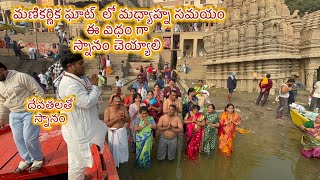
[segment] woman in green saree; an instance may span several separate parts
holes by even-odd
[[[135,123],[134,130],[136,134],[136,162],[135,162],[137,167],[145,168],[151,166],[151,155],[153,140],[153,130],[157,129],[156,128],[156,125],[154,120],[152,116],[148,116],[148,109],[144,106],[142,107],[141,107],[139,112],[140,114],[140,121],[136,121]]]
[[[205,115],[206,120],[206,124],[204,128],[203,148],[203,153],[209,155],[215,147],[216,143],[216,138],[218,130],[219,124],[219,114],[215,111],[215,107],[213,104],[209,104],[207,107],[207,109]]]
[[[303,148],[301,152],[303,156],[310,158],[312,157],[320,159],[320,113],[316,118],[314,122],[313,121],[309,121],[300,126],[300,130],[301,129],[306,132],[304,133],[302,137],[301,142],[303,146]]]

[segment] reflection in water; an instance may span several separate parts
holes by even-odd
[[[185,142],[180,135],[178,145],[178,152],[175,160],[171,161],[166,160],[159,162],[156,158],[158,139],[154,145],[152,153],[152,167],[147,169],[138,169],[133,166],[135,158],[133,153],[131,153],[129,163],[120,165],[118,172],[121,180],[139,180],[143,179],[152,180],[218,180],[284,180],[320,180],[320,160],[312,159],[306,159],[300,155],[300,151],[301,147],[300,140],[302,134],[294,125],[281,128],[275,126],[263,129],[261,123],[257,120],[243,125],[252,130],[250,134],[237,134],[234,143],[234,151],[231,158],[223,155],[216,149],[211,156],[200,155],[195,162],[188,160],[185,154]]]

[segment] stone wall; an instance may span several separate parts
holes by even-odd
[[[273,87],[270,93],[274,94],[278,93],[279,88],[281,84],[285,83],[288,78],[293,74],[299,74],[301,64],[299,60],[294,60],[286,59],[288,60],[280,59],[275,59],[273,60],[268,60],[245,62],[229,63],[213,65],[207,67],[207,83],[211,85],[215,85],[218,87],[222,87],[227,88],[227,79],[231,74],[231,72],[237,72],[237,78],[238,82],[237,86],[237,90],[251,92],[259,91],[259,82],[267,73],[271,73],[271,78],[273,81]]]
[[[320,11],[309,14],[307,14],[301,19],[296,11],[291,15],[289,10],[283,0],[261,0],[257,1],[247,0],[225,0],[223,4],[218,6],[227,8],[228,14],[227,20],[223,23],[215,23],[209,30],[209,34],[204,37],[204,47],[207,53],[205,65],[207,66],[207,82],[214,84],[218,87],[226,87],[226,80],[232,72],[237,72],[239,81],[238,90],[251,92],[259,90],[258,83],[267,73],[271,73],[274,83],[274,87],[271,93],[275,94],[279,86],[288,79],[291,75],[296,74],[300,75],[302,82],[305,82],[308,90],[311,90],[315,75],[320,63],[319,59],[320,55]]]

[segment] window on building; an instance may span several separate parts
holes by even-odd
[[[193,5],[194,5],[194,1],[191,1],[190,4]]]
[[[200,4],[206,4],[206,0],[200,0]]]

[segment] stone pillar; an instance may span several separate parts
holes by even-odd
[[[7,24],[5,16],[5,13],[4,12],[6,11],[2,10],[1,12],[4,23],[5,24]]]
[[[180,57],[183,57],[184,49],[184,39],[180,37],[180,47],[179,45],[180,53]]]
[[[197,47],[198,43],[197,45],[198,39],[194,39],[193,46],[193,57],[198,57]]]
[[[315,69],[306,69],[306,90],[310,92],[312,91],[313,87],[314,70]]]

